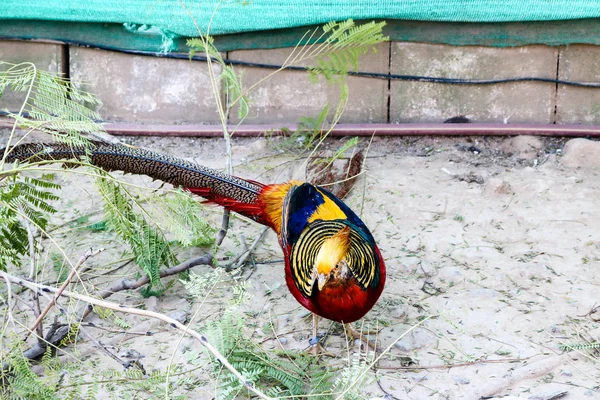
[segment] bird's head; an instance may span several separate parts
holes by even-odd
[[[345,226],[332,236],[326,239],[320,248],[315,259],[314,272],[319,291],[330,281],[346,277],[348,273],[348,264],[346,259],[350,246],[350,227]]]

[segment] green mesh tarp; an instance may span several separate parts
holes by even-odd
[[[460,30],[467,24],[479,24],[484,34],[475,32],[475,36],[494,45],[516,45],[547,40],[553,44],[580,42],[595,42],[599,38],[596,18],[600,17],[600,0],[406,0],[402,1],[368,0],[221,0],[25,0],[0,0],[0,36],[18,38],[35,38],[79,41],[89,44],[90,40],[110,42],[108,46],[151,50],[176,51],[181,49],[181,38],[197,36],[199,31],[213,35],[228,35],[242,33],[254,35],[244,43],[229,44],[231,48],[271,47],[294,44],[303,28],[351,18],[358,20],[386,20],[396,27],[390,30],[392,39],[417,40],[431,35],[424,23],[430,22],[457,31],[448,33],[445,42],[469,41],[468,37],[461,37]],[[522,31],[518,23],[548,22],[538,26],[533,34],[517,33],[517,38],[507,30]],[[285,36],[283,29],[296,29],[293,40],[289,36],[290,43],[271,43],[274,39],[268,36]],[[581,34],[570,33],[569,22],[585,19],[586,28]],[[101,39],[103,31],[107,37]]]
[[[171,0],[2,0],[0,7],[0,18],[7,19],[144,24],[182,36],[196,36],[198,31],[194,19],[203,32],[209,31],[214,35],[285,28],[326,23],[333,20],[358,19],[388,19],[459,22],[502,22],[568,20],[600,17],[600,2],[596,0],[406,0],[402,1],[376,0],[278,0],[232,0],[226,1],[205,0],[201,1]]]

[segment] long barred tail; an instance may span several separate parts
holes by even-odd
[[[261,183],[252,182],[217,171],[183,159],[135,147],[92,140],[89,148],[90,160],[92,164],[108,171],[118,170],[128,173],[146,175],[158,180],[183,188],[256,220],[262,220],[258,198],[264,187]],[[6,160],[9,163],[20,161],[34,161],[78,159],[86,155],[86,149],[82,146],[72,146],[61,143],[27,143],[11,148]],[[0,149],[0,158],[4,153],[5,149]]]

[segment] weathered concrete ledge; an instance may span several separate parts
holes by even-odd
[[[202,62],[140,56],[59,44],[24,41],[0,41],[0,60],[14,63],[31,61],[40,68],[69,76],[77,87],[93,92],[104,102],[98,110],[106,121],[148,124],[219,124],[219,118],[206,64]],[[350,96],[340,123],[439,123],[458,115],[465,115],[474,123],[600,124],[600,89],[582,88],[549,83],[527,82],[487,85],[451,85],[435,83],[401,81],[350,76],[348,80]],[[538,45],[510,48],[471,46],[458,47],[436,44],[394,42],[378,45],[377,52],[365,55],[359,67],[361,71],[410,75],[426,75],[442,77],[488,79],[516,77],[539,77],[591,82],[600,82],[600,68],[596,61],[600,56],[600,46],[578,45],[555,47]],[[312,84],[303,71],[282,71],[261,83],[250,92],[251,110],[243,124],[267,124],[296,123],[303,117],[316,117],[328,103],[334,109],[339,97],[339,88],[322,80]],[[246,61],[279,64],[284,62],[291,49],[231,51],[225,57]],[[243,87],[248,89],[274,71],[261,68],[235,68],[243,73]],[[0,100],[0,108],[14,110],[20,107],[24,94],[8,92]],[[222,101],[226,98],[225,89],[219,80],[217,94]],[[241,122],[233,111],[228,122],[235,124]]]

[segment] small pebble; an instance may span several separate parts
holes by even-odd
[[[399,350],[407,352],[412,350],[414,349],[414,345],[404,340],[400,340],[394,344],[394,347],[398,348]]]
[[[571,167],[587,169],[596,169],[600,168],[600,142],[581,138],[576,138],[568,141],[565,145],[563,151],[564,154],[561,159],[561,164]]]
[[[565,390],[561,390],[561,391],[550,393],[538,395],[533,395],[527,398],[530,400],[553,400],[561,398],[567,395],[569,391]]]
[[[168,313],[168,317],[172,318],[179,322],[183,324],[187,321],[187,312],[185,311],[175,311],[169,314]]]
[[[398,306],[391,310],[390,315],[393,318],[400,319],[406,316],[407,313],[405,307],[401,306]]]
[[[146,310],[153,311],[157,311],[157,305],[158,301],[156,296],[150,296],[152,297],[148,297],[145,301],[145,306]]]
[[[119,354],[119,356],[123,358],[134,359],[138,360],[145,357],[145,356],[141,354],[137,351],[133,349],[123,349]]]
[[[279,320],[288,322],[292,319],[291,318],[290,314],[283,314],[278,317]]]
[[[470,384],[470,380],[465,377],[461,376],[454,376],[454,379],[457,383],[465,385]]]

